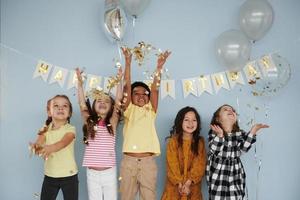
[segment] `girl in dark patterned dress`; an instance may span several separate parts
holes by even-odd
[[[225,104],[218,108],[214,114],[211,122],[208,141],[209,148],[208,155],[208,161],[206,171],[206,177],[208,182],[209,196],[209,200],[243,200],[245,197],[245,181],[246,175],[240,159],[242,152],[247,152],[251,147],[254,142],[255,144],[257,131],[263,128],[267,128],[270,126],[263,124],[255,124],[248,133],[247,133],[240,129],[237,120],[237,114],[232,106]]]

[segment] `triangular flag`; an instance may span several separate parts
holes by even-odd
[[[85,88],[85,91],[89,91],[94,88],[101,90],[102,89],[101,84],[101,80],[103,79],[99,76],[94,75],[90,74],[87,75],[87,80]]]
[[[64,68],[56,66],[55,66],[51,75],[49,82],[49,84],[56,83],[56,82],[62,87],[63,87],[68,73],[68,70]]]
[[[230,90],[227,78],[226,79],[226,75],[225,72],[219,72],[221,73],[216,73],[211,75],[212,80],[213,84],[216,94],[218,93],[218,91],[222,88],[226,88],[224,89]]]
[[[199,96],[203,94],[205,92],[210,93],[208,94],[213,94],[212,86],[210,76],[208,75],[200,75],[198,78],[198,94]]]
[[[173,98],[174,100],[175,98],[175,81],[173,80],[162,80],[161,83],[161,99],[163,99],[167,96],[169,96]]]
[[[234,88],[236,84],[240,84],[243,85],[245,84],[244,79],[242,75],[241,71],[236,72],[226,71],[227,78],[229,82],[231,88]]]
[[[42,79],[46,82],[48,78],[52,68],[52,65],[47,63],[47,62],[40,60],[37,65],[35,71],[33,75],[33,78],[42,77]]]
[[[192,95],[197,96],[197,92],[196,79],[194,78],[190,78],[192,79],[183,79],[182,82],[183,91],[184,97],[185,98],[190,94],[194,94]]]

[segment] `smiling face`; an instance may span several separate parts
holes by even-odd
[[[58,96],[52,99],[47,107],[48,116],[52,117],[53,120],[67,121],[68,119],[71,115],[71,108],[69,100],[61,96]]]
[[[141,86],[138,86],[134,88],[132,92],[132,102],[133,104],[138,106],[141,107],[148,103],[149,101],[148,92],[145,88]]]
[[[192,111],[190,111],[186,113],[183,120],[182,125],[183,134],[193,134],[197,128],[198,124],[196,116],[194,112]]]
[[[219,112],[218,119],[221,124],[223,123],[227,123],[230,122],[231,124],[235,124],[237,120],[237,115],[235,111],[232,106],[227,105],[223,105],[225,106],[222,106]]]
[[[100,117],[105,118],[109,111],[111,110],[112,106],[112,102],[111,98],[107,95],[104,95],[100,97],[101,98],[96,99],[93,105],[93,107],[98,116],[102,116]]]

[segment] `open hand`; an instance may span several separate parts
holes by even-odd
[[[159,69],[163,69],[162,68],[170,54],[171,54],[171,52],[167,50],[168,51],[166,51],[162,53],[158,56],[157,64],[157,68]]]
[[[130,63],[132,59],[132,53],[128,47],[121,47],[121,49],[125,58],[126,63]]]
[[[213,132],[214,132],[218,135],[216,136],[223,137],[224,136],[224,132],[222,128],[218,125],[211,124],[210,126]]]
[[[260,123],[258,124],[254,124],[251,129],[250,132],[255,135],[258,133],[256,132],[263,128],[269,128],[269,125],[264,124]]]

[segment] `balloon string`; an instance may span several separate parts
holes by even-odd
[[[122,59],[121,46],[120,41],[117,42],[117,47],[119,56],[119,60],[122,64]]]
[[[135,28],[136,20],[136,16],[133,16],[132,20],[133,32],[132,36],[133,38],[133,43],[135,43]]]

